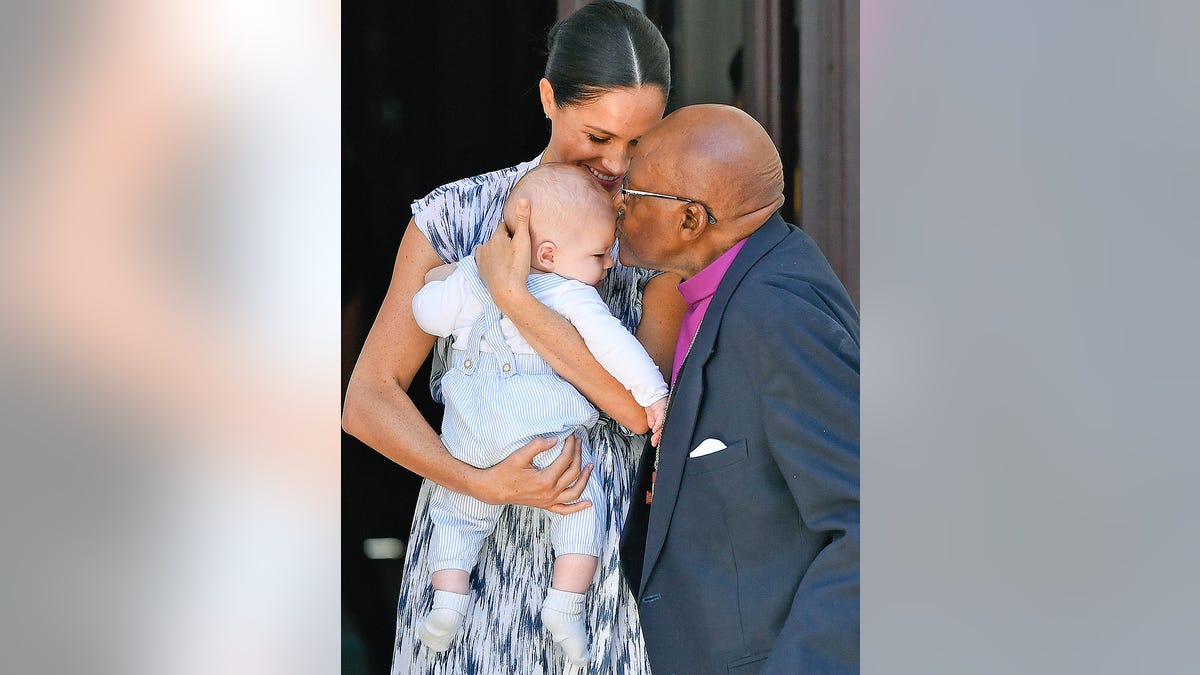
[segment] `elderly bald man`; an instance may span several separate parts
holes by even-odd
[[[621,263],[677,273],[684,280],[678,288],[688,304],[675,353],[672,394],[659,448],[647,446],[639,477],[646,499],[635,499],[626,523],[622,559],[638,604],[654,673],[850,673],[858,671],[859,601],[859,330],[857,314],[846,292],[812,239],[777,214],[783,202],[783,174],[778,151],[759,123],[738,108],[704,104],[676,110],[640,139],[616,202]]]

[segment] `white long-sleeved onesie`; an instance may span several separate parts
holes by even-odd
[[[466,256],[446,280],[429,282],[413,299],[414,317],[425,332],[453,339],[453,353],[441,386],[446,408],[441,440],[455,457],[478,467],[492,466],[536,437],[554,435],[558,445],[534,459],[535,466],[542,469],[561,453],[563,441],[578,429],[596,424],[597,410],[541,359],[508,319],[502,317],[479,277],[473,256]],[[667,395],[667,387],[658,368],[634,337],[614,318],[594,287],[552,274],[532,274],[527,284],[534,297],[568,319],[574,325],[597,360],[645,407]],[[502,509],[435,485],[431,494],[430,513],[435,525],[431,545],[431,569],[473,569],[484,540],[491,532]],[[593,508],[565,516],[552,515],[551,538],[556,555],[567,553],[597,555],[605,516],[595,506],[604,503],[594,481],[588,481],[583,497],[592,501]],[[585,436],[583,445],[584,463],[592,462]]]

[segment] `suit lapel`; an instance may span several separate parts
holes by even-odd
[[[661,552],[673,514],[687,457],[695,441],[694,432],[706,384],[704,369],[712,354],[724,311],[733,292],[754,264],[789,233],[789,228],[777,213],[750,236],[722,279],[706,312],[688,355],[678,375],[661,441],[661,452],[646,536],[646,546],[638,597],[642,594]],[[716,386],[729,384],[718,382]]]

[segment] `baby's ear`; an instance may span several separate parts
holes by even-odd
[[[536,252],[536,258],[535,263],[548,271],[552,271],[554,264],[556,252],[556,245],[550,241],[545,241],[538,245]]]

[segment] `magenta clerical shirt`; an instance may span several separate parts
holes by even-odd
[[[671,381],[673,386],[688,350],[710,304],[716,290],[727,271],[745,243],[743,239],[695,275],[679,284],[678,289],[688,306],[683,317],[676,347]]]

